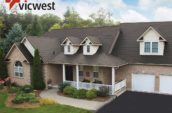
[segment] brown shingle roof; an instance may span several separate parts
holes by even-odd
[[[31,54],[28,50],[24,45],[25,44],[19,43],[15,43],[18,48],[22,53],[28,61],[28,62],[32,63],[33,59],[32,55]]]
[[[81,28],[62,29],[58,30],[54,30],[45,34],[43,37],[39,38],[28,38],[31,43],[37,48],[40,50],[41,55],[43,58],[44,62],[49,63],[64,63],[93,65],[112,66],[117,66],[124,65],[128,62],[129,63],[141,63],[164,64],[172,64],[172,59],[171,61],[172,53],[172,22],[145,22],[143,23],[123,23],[118,26],[101,27]],[[165,47],[164,56],[140,56],[139,53],[139,42],[137,42],[138,37],[146,31],[150,26],[151,26],[157,30],[167,41],[165,45]],[[97,37],[96,41],[97,43],[97,39],[102,44],[96,54],[92,56],[84,56],[82,53],[82,48],[74,55],[64,55],[63,52],[63,48],[60,44],[63,42],[66,37],[77,37],[75,41],[79,41],[77,39],[81,40],[85,39],[86,36]]]
[[[121,35],[120,35],[113,51],[112,54],[119,57],[123,59],[129,63],[137,63],[156,64],[172,64],[172,59],[171,61],[172,55],[172,22],[144,22],[142,23],[125,23],[121,24],[120,28],[121,30]],[[139,55],[139,42],[137,42],[138,37],[146,31],[150,26],[151,26],[160,32],[160,33],[167,41],[165,44],[164,56],[143,56]]]

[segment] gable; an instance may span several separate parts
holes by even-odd
[[[166,41],[166,39],[156,30],[151,26],[137,39],[138,43],[140,41]]]
[[[10,62],[10,60],[15,61],[16,60],[17,62],[17,60],[22,62],[27,61],[28,63],[28,61],[23,54],[15,44],[14,44],[6,56],[5,59],[9,59]]]

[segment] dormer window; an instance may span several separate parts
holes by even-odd
[[[68,53],[70,53],[70,45],[67,45]]]
[[[158,53],[158,42],[143,42],[145,43],[144,46],[144,52],[147,53]]]
[[[72,37],[67,37],[62,43],[61,45],[64,47],[64,54],[67,55],[72,55],[76,53],[79,49],[80,43],[81,42],[80,38]]]
[[[90,36],[87,37],[82,41],[80,45],[84,46],[83,47],[83,54],[86,55],[92,55],[96,54],[96,53],[98,50],[101,45],[102,47],[102,45],[99,40],[98,38]]]
[[[148,42],[145,42],[145,44],[144,48],[145,46],[144,51],[146,53],[150,53],[150,46],[151,48],[150,44],[152,43]]]
[[[152,42],[152,53],[158,53],[158,42]]]
[[[90,53],[90,45],[87,45],[87,53]]]
[[[154,29],[153,27],[149,27],[138,39],[137,41],[140,43],[140,55],[160,55],[160,56],[164,55],[164,52],[165,40],[166,42],[165,38],[162,37],[159,32]]]

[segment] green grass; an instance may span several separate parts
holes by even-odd
[[[92,113],[89,111],[85,110],[72,107],[63,105],[56,104],[54,105],[48,105],[42,106],[38,108],[28,109],[23,109],[9,108],[5,106],[5,102],[8,96],[6,95],[8,94],[0,93],[0,113]]]

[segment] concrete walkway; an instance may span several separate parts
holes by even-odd
[[[57,89],[49,89],[51,90],[46,90],[41,92],[40,96],[43,98],[47,98],[55,100],[57,103],[67,105],[76,107],[85,109],[90,110],[97,110],[104,105],[112,100],[112,99],[107,100],[109,101],[103,102],[93,101],[78,99],[76,99],[68,97],[61,96],[57,94]]]

